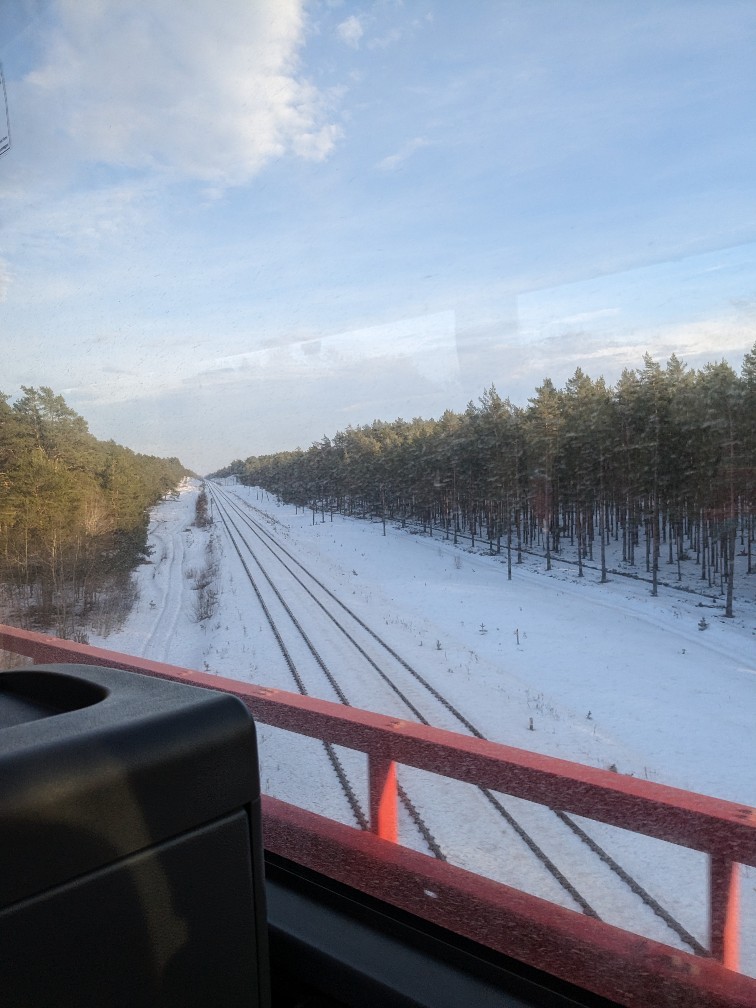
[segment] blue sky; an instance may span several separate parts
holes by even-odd
[[[0,160],[0,343],[5,352],[0,389],[14,397],[21,385],[50,385],[89,420],[93,433],[150,453],[175,456],[202,473],[247,455],[302,446],[352,424],[461,409],[490,383],[522,405],[547,374],[561,385],[578,366],[611,382],[648,352],[664,361],[673,351],[692,366],[724,357],[737,367],[756,339],[756,69],[756,4],[732,0],[641,2],[610,0],[299,2],[295,0],[17,0],[0,6],[0,55],[7,86],[13,146]]]

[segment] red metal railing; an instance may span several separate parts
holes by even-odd
[[[737,865],[756,865],[756,809],[519,750],[510,747],[274,689],[252,685],[0,626],[0,648],[31,658],[35,663],[67,662],[106,665],[229,692],[241,698],[258,721],[367,753],[371,833],[363,832],[266,796],[263,802],[266,848],[480,943],[627,1006],[752,1007],[756,1002],[756,980],[736,972],[738,959]],[[509,794],[707,853],[710,860],[710,958],[698,957],[633,934],[397,845],[396,763]]]

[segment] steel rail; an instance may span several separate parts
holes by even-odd
[[[709,954],[705,946],[600,845],[565,812],[549,807],[559,821],[599,858],[658,918],[698,955],[705,956]],[[428,691],[470,734],[479,739],[487,738],[477,727],[385,641],[356,613],[312,573],[264,528],[248,516],[244,516],[255,528],[255,535],[268,539],[313,581]],[[596,912],[503,804],[488,788],[479,787],[480,792],[517,834],[589,916],[599,916]],[[289,569],[302,588],[310,594],[324,612],[349,638],[385,681],[390,679],[364,651],[338,621],[307,588],[294,572]],[[421,723],[429,725],[430,721],[407,699],[394,683],[390,685]],[[223,496],[234,496],[249,508],[259,511],[237,495],[224,490]],[[236,504],[237,513],[242,513]]]
[[[489,789],[479,788],[480,792],[554,879],[587,916],[599,918],[598,914],[589,902],[519,821]],[[303,589],[334,623],[345,636],[369,662],[382,678],[391,686],[422,724],[430,726],[430,722],[416,707],[409,702],[390,678],[366,653],[350,633],[321,603],[294,572],[278,558]],[[366,629],[370,630],[349,608],[339,601],[336,596],[311,574],[285,549],[285,548],[279,547],[288,556],[352,616]],[[275,556],[274,550],[265,542],[259,532],[272,539],[268,533],[242,513],[237,506],[236,511],[251,525],[255,526],[252,530]],[[335,683],[331,674],[326,672],[340,699],[345,705],[350,706],[342,690]],[[387,647],[375,633],[369,631],[383,647]],[[483,738],[482,734],[475,730],[476,737]],[[399,790],[400,798],[407,793]],[[217,495],[216,506],[221,505]],[[243,542],[251,549],[240,533]],[[291,619],[298,625],[292,613]],[[453,710],[452,705],[446,704]]]
[[[309,695],[300,674],[295,669],[294,664],[283,642],[281,633],[264,601],[254,578],[229,527],[230,522],[289,618],[338,697],[341,703],[348,707],[353,706],[291,608],[241,532],[235,524],[228,513],[223,511],[221,499],[215,498],[216,508],[259,600],[268,621],[282,650],[300,692],[304,695]],[[400,785],[398,789],[399,798],[407,813],[433,855],[440,860],[448,860],[440,845],[404,788]],[[356,797],[354,789],[335,752],[327,745],[328,756],[334,766],[342,788],[345,792],[360,827],[365,830],[370,828],[369,820],[362,810]]]
[[[252,574],[228,527],[225,517],[219,508],[220,517],[227,529],[230,540],[234,546],[244,569],[247,575],[289,670],[300,693],[305,696],[309,695],[305,685],[285,644],[282,636],[275,622]],[[358,825],[364,830],[369,829],[369,821],[358,799],[355,791],[331,742],[323,741],[323,746]]]

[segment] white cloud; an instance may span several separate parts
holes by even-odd
[[[392,171],[396,169],[416,151],[424,147],[428,146],[429,141],[420,137],[416,137],[403,145],[400,150],[393,154],[388,156],[380,161],[377,166],[380,169],[386,171]]]
[[[339,36],[344,43],[355,49],[359,47],[360,41],[364,33],[364,28],[358,16],[352,15],[338,25],[336,30]]]
[[[324,125],[318,132],[305,132],[295,138],[292,146],[294,153],[308,160],[321,161],[328,157],[338,139],[344,134],[341,128],[334,124]]]
[[[457,380],[459,373],[456,345],[456,319],[453,311],[442,311],[311,340],[224,357],[199,363],[197,367],[207,373],[237,379],[239,373],[254,371],[259,379],[271,380],[271,376],[302,379],[321,379],[334,376],[352,366],[371,365],[367,362],[382,361],[400,368],[409,364],[427,381],[441,385]]]
[[[57,0],[58,23],[48,40],[47,60],[27,78],[27,87],[35,90],[37,102],[47,97],[60,109],[61,124],[85,159],[139,168],[151,168],[221,186],[245,183],[270,160],[290,153],[303,158],[323,159],[330,152],[339,132],[327,119],[325,96],[299,74],[298,52],[304,40],[303,0],[225,0],[221,5],[214,0],[178,4],[173,0],[152,0],[148,5],[134,5],[132,0]]]
[[[7,294],[10,283],[10,275],[7,264],[4,260],[0,259],[0,303],[4,302],[7,298]]]
[[[566,316],[559,320],[559,323],[565,326],[573,326],[579,324],[591,323],[601,319],[613,318],[620,315],[620,309],[616,307],[607,307],[589,311],[581,312],[572,315]]]
[[[594,378],[602,375],[611,383],[615,383],[624,367],[633,370],[642,366],[644,352],[664,364],[673,354],[693,368],[725,357],[735,366],[756,339],[756,319],[731,313],[696,321],[642,326],[609,335],[602,333],[576,329],[549,336],[524,346],[519,343],[499,349],[508,361],[508,377],[534,385],[547,374],[560,386],[579,366]]]
[[[456,343],[456,319],[453,311],[444,311],[310,340],[219,356],[201,357],[189,345],[165,348],[162,340],[156,339],[149,356],[139,367],[128,367],[128,357],[119,358],[118,349],[121,341],[117,333],[105,334],[97,350],[98,358],[107,344],[110,364],[105,373],[99,363],[90,368],[80,361],[73,391],[79,401],[102,405],[167,395],[186,388],[224,389],[255,384],[268,389],[274,384],[326,383],[343,380],[353,373],[376,374],[380,368],[390,384],[409,371],[432,388],[444,388],[460,379]],[[292,402],[296,395],[293,391],[286,401]]]
[[[369,44],[369,48],[374,49],[386,49],[393,45],[401,40],[403,33],[399,28],[391,28],[385,35],[372,39]]]
[[[734,313],[691,323],[663,326],[649,332],[649,348],[652,355],[664,360],[674,353],[682,359],[704,356],[711,361],[723,358],[736,358],[749,349],[756,339],[756,317],[745,317]]]

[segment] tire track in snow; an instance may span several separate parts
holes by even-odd
[[[144,652],[145,656],[157,661],[169,661],[170,642],[173,638],[182,609],[184,580],[183,575],[184,541],[184,531],[172,534],[156,533],[162,553],[153,581],[158,587],[159,599],[150,601],[151,609],[154,602],[155,620],[147,634]]]

